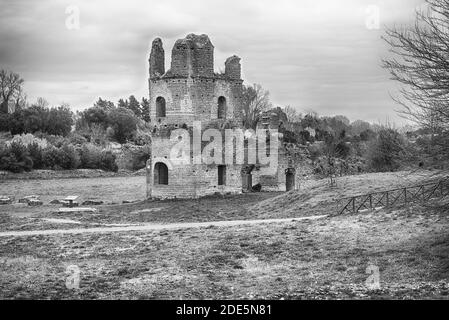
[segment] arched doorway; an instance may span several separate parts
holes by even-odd
[[[287,192],[295,189],[295,169],[293,168],[289,168],[285,170],[286,178],[286,190]]]
[[[226,98],[222,96],[221,95],[218,99],[217,114],[217,118],[220,119],[225,119],[226,117]]]
[[[218,165],[218,184],[219,186],[226,185],[226,166],[224,165]]]
[[[154,170],[154,184],[164,185],[168,185],[168,168],[165,164],[161,162],[157,162],[155,165]]]
[[[157,97],[156,102],[156,117],[166,117],[166,103],[164,98],[162,97]]]

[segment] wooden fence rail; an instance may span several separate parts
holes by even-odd
[[[356,213],[364,211],[386,208],[404,204],[419,202],[425,202],[433,198],[442,197],[449,194],[449,176],[437,182],[424,184],[379,192],[345,198],[338,201],[336,214],[339,215],[346,213]]]

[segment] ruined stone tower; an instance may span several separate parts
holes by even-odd
[[[147,197],[152,198],[186,198],[197,197],[213,193],[241,192],[241,166],[235,165],[216,165],[194,164],[176,166],[170,160],[170,150],[177,141],[170,141],[171,132],[179,128],[191,128],[194,121],[201,121],[201,128],[217,128],[221,129],[241,126],[242,84],[240,58],[236,56],[232,56],[225,61],[225,73],[214,73],[214,47],[207,35],[188,34],[184,39],[177,40],[172,50],[170,67],[166,72],[163,44],[161,39],[157,38],[153,41],[149,61],[149,88],[150,114],[152,130],[152,155],[147,165]]]
[[[225,63],[225,74],[214,73],[214,47],[207,35],[199,35],[189,34],[186,38],[177,40],[172,50],[170,70],[165,71],[164,51],[162,41],[158,38],[153,41],[149,62],[150,67],[149,76],[150,114],[152,125],[158,126],[167,124],[190,125],[194,119],[205,122],[216,120],[230,120],[239,121],[242,91],[242,86],[240,58],[233,56],[227,59]]]

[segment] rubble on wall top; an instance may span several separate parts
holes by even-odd
[[[209,38],[206,34],[198,35],[192,33],[183,38],[184,39],[179,39],[175,42],[175,46],[182,44],[183,45],[191,45],[195,48],[202,48],[207,46],[212,47],[214,47]]]

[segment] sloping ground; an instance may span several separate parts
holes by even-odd
[[[106,234],[61,235],[0,238],[0,299],[36,298],[41,299],[279,299],[364,299],[375,298],[411,299],[418,298],[449,299],[449,239],[448,235],[449,217],[446,210],[418,206],[404,210],[371,212],[358,215],[345,215],[319,220],[233,227],[221,227]],[[80,273],[79,290],[66,288],[69,277],[68,266],[78,266]],[[374,266],[379,272],[379,289],[371,290],[366,286]]]
[[[335,204],[336,200],[348,197],[397,188],[404,186],[410,186],[440,179],[444,176],[443,173],[434,171],[422,171],[418,172],[402,171],[403,172],[385,173],[373,173],[358,175],[341,177],[337,178],[337,187],[330,187],[328,179],[318,180],[310,180],[303,183],[298,191],[293,191],[261,202],[252,206],[248,211],[257,212],[258,218],[263,218],[268,217],[273,218],[289,216],[293,217],[326,214],[332,214],[335,209]]]

